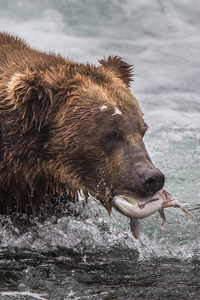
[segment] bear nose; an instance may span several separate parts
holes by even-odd
[[[165,179],[165,177],[163,173],[159,170],[155,168],[156,169],[148,169],[143,172],[141,176],[141,179],[143,186],[146,191],[150,193],[154,193],[162,189],[164,185]]]

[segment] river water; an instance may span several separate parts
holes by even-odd
[[[90,199],[88,207],[83,200],[76,204],[46,212],[45,218],[27,220],[25,216],[11,220],[3,215],[0,219],[0,299],[160,299],[200,299],[200,232],[199,228],[200,212],[200,36],[200,4],[199,0],[168,1],[142,0],[138,1],[124,0],[69,0],[65,1],[59,0],[30,1],[26,0],[0,0],[0,30],[16,34],[28,41],[30,45],[40,50],[53,51],[80,62],[98,64],[98,60],[109,55],[119,55],[129,63],[134,64],[134,81],[131,88],[140,105],[149,128],[144,140],[149,153],[155,165],[165,173],[166,179],[165,188],[177,197],[184,207],[197,216],[195,219],[186,216],[180,210],[171,208],[166,209],[167,222],[164,227],[160,227],[161,221],[154,215],[142,221],[142,232],[140,241],[135,241],[130,232],[128,219],[113,211],[110,218],[105,211],[94,199]]]

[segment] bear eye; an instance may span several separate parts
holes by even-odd
[[[124,141],[124,136],[122,132],[118,131],[109,131],[105,136],[103,142],[103,147],[105,151],[108,155],[112,154],[112,152],[120,147],[121,147],[121,142]]]
[[[107,133],[106,136],[106,140],[119,141],[123,140],[124,138],[123,133],[119,131],[111,131]]]
[[[121,133],[118,131],[111,131],[113,132],[109,132],[107,135],[107,138],[113,140],[119,140],[117,139],[121,140],[123,138],[122,133]]]

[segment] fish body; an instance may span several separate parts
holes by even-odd
[[[146,202],[135,201],[135,203],[133,204],[126,200],[126,198],[118,196],[116,196],[113,200],[113,206],[119,211],[126,216],[130,218],[134,218],[141,219],[145,218],[151,215],[163,207],[163,201],[164,200],[160,199],[153,201],[154,200],[144,203]]]
[[[141,225],[139,219],[142,219],[148,217],[158,211],[160,214],[164,222],[166,222],[164,212],[164,208],[171,207],[180,208],[183,212],[192,217],[196,217],[195,216],[183,208],[177,200],[169,193],[163,189],[156,193],[153,198],[147,199],[146,200],[142,199],[136,199],[131,196],[116,196],[113,198],[112,205],[120,212],[124,215],[130,218],[130,225],[133,236],[137,239],[139,238],[141,229]]]

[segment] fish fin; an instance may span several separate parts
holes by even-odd
[[[132,234],[135,239],[138,239],[140,235],[141,228],[141,224],[139,220],[135,218],[130,218],[130,226]]]
[[[158,210],[159,213],[164,222],[166,222],[166,219],[164,213],[164,209],[162,208]]]
[[[195,215],[191,213],[187,210],[182,207],[180,207],[182,211],[186,214],[191,217],[196,218],[196,216]]]

